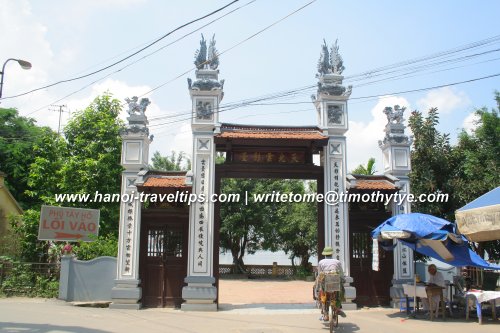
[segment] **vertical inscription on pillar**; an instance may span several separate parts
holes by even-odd
[[[409,259],[410,261],[410,257],[409,253],[410,251],[408,247],[404,245],[401,245],[401,272],[401,276],[404,277],[410,277],[411,275],[410,264]]]
[[[208,205],[206,201],[202,202],[195,202],[196,206],[195,210],[196,214],[196,224],[194,233],[196,242],[196,252],[194,258],[194,273],[207,273],[208,241]],[[195,190],[198,195],[208,196],[209,182],[209,164],[210,158],[208,154],[199,154],[197,160],[196,173],[199,177],[196,177],[196,185]]]
[[[132,255],[134,248],[134,225],[135,207],[133,202],[127,202],[125,208],[125,215],[126,217],[124,238],[125,238],[124,250],[124,254],[122,258],[123,262],[122,266],[123,268],[122,275],[127,276],[132,275],[133,255]]]
[[[403,278],[409,278],[413,276],[413,269],[411,266],[413,263],[413,257],[410,248],[400,243],[400,255],[399,259],[400,265],[400,276]],[[397,207],[396,214],[405,214],[409,212],[408,206],[410,205],[406,200]],[[406,181],[400,181],[400,194],[406,195],[408,192],[408,185]]]
[[[334,250],[334,257],[339,260],[343,260],[343,229],[344,225],[343,212],[343,207],[341,203],[337,203],[337,204],[333,206],[333,235],[332,246]],[[332,167],[331,172],[331,190],[339,194],[343,191],[343,187],[342,164],[342,160],[334,158],[331,164]]]

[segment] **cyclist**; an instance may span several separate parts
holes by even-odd
[[[319,261],[317,269],[318,274],[316,279],[315,286],[316,290],[319,290],[320,301],[324,304],[326,301],[325,285],[324,283],[325,279],[325,275],[330,273],[337,274],[341,276],[341,281],[344,282],[343,275],[343,271],[341,262],[337,259],[333,259],[333,247],[325,247],[322,253],[325,258]],[[341,286],[341,290],[339,294],[338,292],[335,301],[338,309],[338,314],[343,317],[346,317],[346,315],[341,309],[341,303],[344,298],[344,288],[342,283]],[[322,320],[327,321],[329,320],[328,311],[322,311],[323,314],[321,318]],[[325,308],[324,306],[321,308]]]

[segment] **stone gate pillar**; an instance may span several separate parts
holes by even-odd
[[[342,84],[343,78],[342,73],[344,69],[342,58],[338,51],[337,40],[334,45],[329,49],[325,41],[318,64],[318,87],[317,94],[312,96],[313,101],[317,109],[318,127],[322,128],[329,136],[328,145],[323,149],[322,162],[324,169],[324,187],[325,195],[329,192],[344,193],[346,189],[346,139],[345,134],[348,129],[348,100],[352,89],[351,85],[346,88]],[[356,289],[349,285],[354,281],[350,275],[349,226],[347,203],[339,203],[332,205],[325,202],[325,246],[331,246],[334,250],[334,257],[342,262],[346,277],[345,291],[347,303],[343,304],[343,309],[356,309],[356,304],[351,302],[356,296]]]
[[[385,136],[383,140],[378,142],[383,154],[384,173],[399,179],[400,194],[405,196],[410,193],[410,181],[408,175],[411,170],[410,150],[411,140],[405,133],[404,116],[405,108],[395,104],[394,108],[388,106],[383,110],[387,117],[388,121],[385,128]],[[390,292],[393,304],[396,304],[402,296],[402,284],[413,280],[414,273],[413,250],[398,242],[394,251],[394,273]],[[405,200],[399,205],[393,202],[392,207],[392,215],[411,213],[411,207],[409,201]]]
[[[215,168],[215,160],[216,152],[214,144],[214,130],[218,122],[218,115],[219,105],[223,97],[223,86],[224,80],[218,81],[218,59],[214,37],[210,42],[208,53],[206,42],[202,35],[200,47],[195,56],[195,64],[197,66],[195,82],[188,78],[188,86],[192,101],[192,114],[191,123],[193,138],[192,170],[193,176],[192,193],[207,198],[214,194]],[[219,251],[216,243],[214,249],[214,203],[207,200],[194,202],[190,204],[189,226],[188,268],[185,280],[186,285],[182,291],[182,298],[186,301],[181,306],[182,310],[215,311],[217,307],[215,302],[217,295],[215,284],[213,261],[214,251]]]
[[[121,134],[122,140],[121,164],[124,168],[122,174],[120,211],[117,268],[117,275],[112,293],[112,299],[111,308],[139,309],[141,305],[140,300],[142,296],[139,275],[139,249],[141,214],[141,203],[137,200],[138,196],[135,182],[142,170],[147,168],[149,159],[149,147],[150,141],[147,117],[145,115],[146,108],[150,103],[147,98],[141,99],[140,103],[137,103],[138,98],[134,97],[127,100],[129,108],[128,124]]]

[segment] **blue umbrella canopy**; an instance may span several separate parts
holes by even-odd
[[[383,239],[389,239],[392,232],[397,236],[397,231],[407,232],[407,237],[392,237],[395,238],[404,239],[408,242],[415,242],[421,239],[446,240],[451,234],[455,234],[455,225],[448,221],[431,215],[418,213],[410,213],[393,216],[384,222],[372,231],[372,238]]]
[[[491,269],[500,269],[500,266],[490,264],[467,247],[467,240],[462,236],[455,233],[455,224],[441,218],[426,214],[416,213],[410,213],[393,216],[384,222],[372,231],[372,238],[377,239],[381,241],[393,239],[397,239],[414,250],[425,255],[435,258],[448,264],[458,266],[473,266]]]
[[[411,243],[401,240],[401,242],[416,251],[423,254],[439,260],[453,266],[473,266],[488,269],[500,270],[500,266],[490,263],[486,261],[468,247],[468,242],[466,241],[459,244],[452,241],[445,241],[442,245],[451,255],[448,260],[444,257],[442,249],[433,245],[426,244],[425,240],[415,243]]]
[[[456,211],[455,215],[456,215],[458,230],[463,234],[471,241],[479,242],[483,241],[500,240],[500,187],[498,187],[483,195]]]

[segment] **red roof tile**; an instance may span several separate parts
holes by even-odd
[[[192,187],[185,184],[185,177],[149,177],[144,184],[140,187],[153,187],[176,188],[183,188]]]
[[[362,190],[394,190],[398,188],[393,184],[388,181],[384,180],[368,180],[365,179],[361,180],[356,180],[356,184],[354,188]]]
[[[318,132],[292,131],[230,131],[232,132],[226,131],[215,136],[220,138],[241,139],[283,139],[306,140],[323,140],[328,138]]]
[[[238,139],[276,139],[309,140],[327,140],[328,136],[323,135],[322,131],[318,127],[310,126],[285,126],[245,125],[222,123],[220,129],[220,133],[215,135],[217,138]]]

